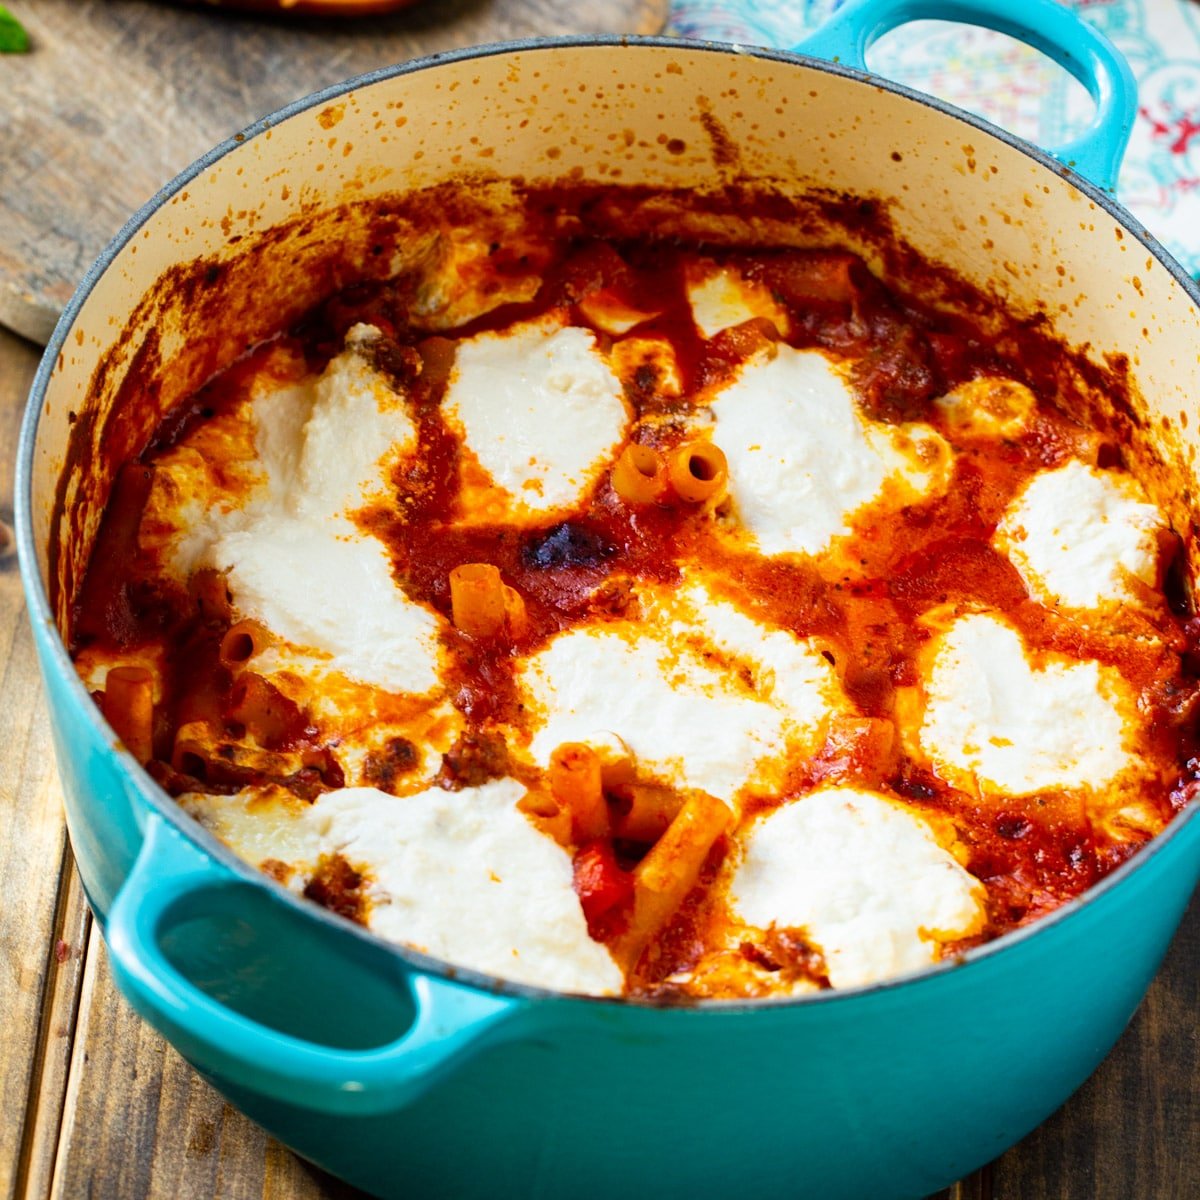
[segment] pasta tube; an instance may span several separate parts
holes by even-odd
[[[504,627],[506,611],[506,593],[499,569],[488,563],[467,563],[454,568],[449,572],[452,618],[455,627],[472,637],[492,637]]]
[[[508,634],[511,638],[518,639],[524,636],[528,628],[528,621],[524,599],[518,591],[510,586],[503,584],[504,614],[504,623]]]
[[[603,791],[601,761],[593,749],[583,744],[569,743],[558,747],[551,755],[549,773],[551,791],[556,800],[572,815],[572,836],[578,844],[606,836],[609,830],[608,810]]]
[[[228,717],[243,726],[245,730],[259,745],[274,748],[288,741],[295,731],[299,716],[296,706],[263,677],[250,671],[239,674],[230,694]]]
[[[153,676],[148,668],[137,666],[118,666],[107,671],[101,711],[129,752],[143,765],[153,757]]]
[[[206,764],[210,757],[215,754],[215,744],[211,730],[208,724],[202,721],[194,721],[181,724],[176,733],[172,751],[172,765],[176,771],[198,778],[204,778],[206,773]]]
[[[517,804],[517,808],[524,813],[545,833],[565,848],[572,844],[572,815],[552,794],[531,789]]]
[[[222,665],[234,669],[260,653],[271,644],[273,637],[269,630],[259,622],[252,619],[245,619],[238,622],[229,629],[222,639],[219,651],[219,657]]]
[[[692,791],[668,829],[634,870],[634,904],[629,926],[614,948],[631,969],[650,943],[670,922],[698,880],[703,865],[716,841],[730,825],[732,815],[724,803],[704,792]]]
[[[634,784],[622,790],[622,798],[628,803],[628,807],[615,822],[615,832],[617,836],[634,842],[651,843],[661,838],[678,814],[682,806],[682,800],[679,793],[669,788],[652,784]]]
[[[659,500],[666,491],[668,479],[667,467],[658,451],[651,447],[631,442],[623,450],[611,472],[611,483],[614,490],[621,499],[632,504],[652,504]]]
[[[671,485],[680,499],[688,503],[699,504],[714,498],[724,490],[727,479],[727,463],[724,453],[713,443],[706,441],[693,441],[676,448],[668,458],[668,472]]]

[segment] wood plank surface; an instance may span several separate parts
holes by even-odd
[[[130,215],[173,176],[216,143],[291,100],[365,71],[450,48],[539,35],[658,32],[666,19],[668,0],[425,0],[387,16],[326,20],[255,16],[215,10],[210,6],[180,7],[149,0],[7,0],[30,34],[30,54],[0,56],[0,324],[39,342],[47,340],[57,315],[92,261]]]
[[[17,1193],[40,1198],[50,1193],[67,1095],[67,1082],[72,1060],[80,995],[92,924],[90,913],[67,847],[59,876],[63,885],[59,891],[58,916],[55,932],[55,955],[44,992],[36,1059],[24,1117],[24,1136],[17,1180]]]
[[[97,930],[89,921],[77,876],[70,865],[44,708],[13,558],[0,560],[0,963],[0,1199],[199,1200],[348,1200],[361,1194],[298,1160],[225,1102],[134,1014],[116,992]],[[1117,1049],[1062,1111],[995,1163],[938,1196],[937,1200],[1196,1200],[1200,1195],[1200,971],[1200,903],[1193,904],[1159,977]],[[11,521],[12,460],[21,401],[37,361],[35,348],[0,330],[0,520]]]
[[[68,962],[78,958],[78,946],[58,923],[58,885],[65,853],[65,832],[47,725],[41,705],[34,702],[40,693],[31,632],[25,614],[16,559],[6,533],[5,548],[0,554],[0,882],[0,1113],[0,1197],[19,1194],[20,1168],[26,1136],[30,1094],[40,1085],[41,1065],[61,1052],[65,1043],[58,1026],[42,1022],[46,995],[60,973],[56,945],[60,937],[68,941]],[[38,358],[33,348],[6,334],[0,334],[0,518],[6,530],[12,520],[13,467],[21,407]]]

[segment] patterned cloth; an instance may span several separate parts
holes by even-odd
[[[1103,32],[1129,60],[1139,86],[1139,115],[1120,175],[1116,195],[1193,275],[1200,277],[1200,3],[1195,0],[1067,0]],[[879,74],[968,109],[1043,147],[1062,144],[1089,121],[1093,106],[1083,86],[1034,50],[989,30],[925,20],[904,26],[881,39],[868,54],[869,67]],[[839,0],[672,0],[672,30],[680,35],[784,48],[794,45],[838,6]]]

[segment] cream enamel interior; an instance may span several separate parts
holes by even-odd
[[[88,397],[97,364],[125,329],[129,335],[92,404],[109,407],[137,346],[151,329],[160,336],[165,357],[185,364],[159,396],[164,409],[201,381],[213,361],[190,358],[187,302],[170,294],[139,304],[165,269],[206,255],[233,262],[255,236],[301,213],[314,215],[309,227],[296,229],[270,253],[294,264],[291,287],[265,286],[253,310],[233,312],[212,354],[227,359],[316,300],[323,279],[308,280],[304,270],[328,237],[338,237],[351,270],[368,259],[368,237],[352,218],[333,224],[321,213],[348,200],[432,185],[461,175],[687,186],[765,179],[788,193],[820,188],[885,199],[898,232],[916,250],[1001,296],[1018,313],[1048,312],[1058,333],[1102,361],[1105,353],[1128,354],[1136,402],[1145,406],[1145,439],[1194,462],[1200,421],[1190,418],[1200,391],[1200,311],[1167,269],[1107,212],[1063,177],[1004,142],[911,98],[812,66],[735,52],[659,43],[546,45],[452,60],[375,82],[306,109],[246,140],[203,170],[147,217],[96,283],[73,324],[48,385],[35,453],[31,510],[35,543],[45,573],[54,497],[73,417]],[[84,502],[83,537],[74,539],[72,557],[85,558],[103,497],[85,469],[68,487],[66,508]],[[1147,491],[1182,530],[1191,491],[1147,477]]]

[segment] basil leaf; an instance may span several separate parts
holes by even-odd
[[[0,4],[0,53],[26,53],[29,49],[29,39],[25,30],[17,20],[4,6]]]

